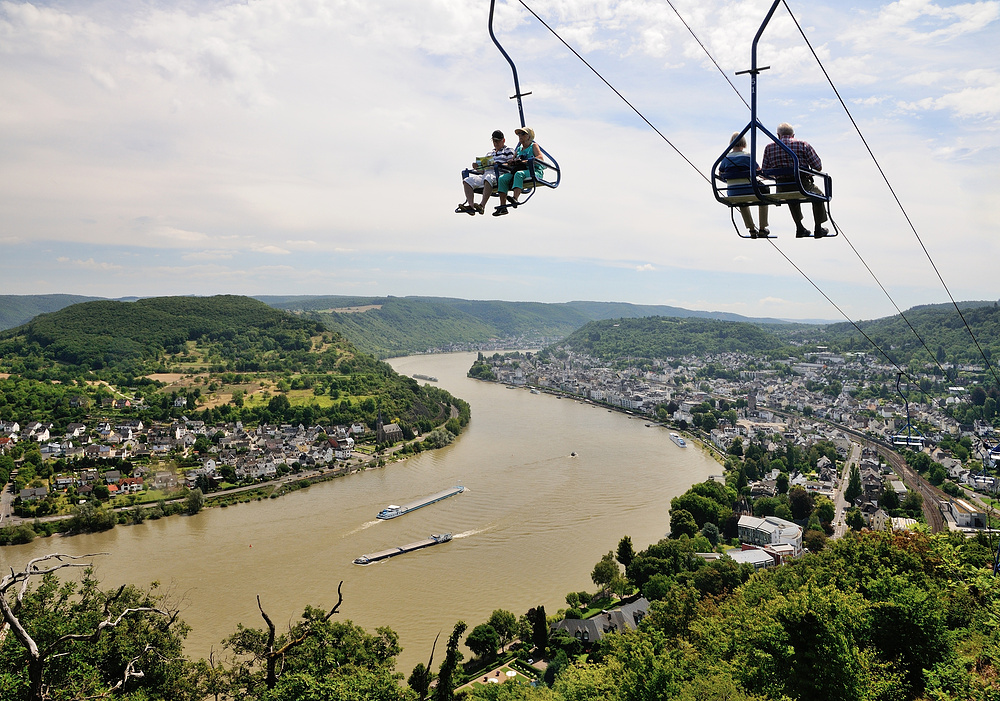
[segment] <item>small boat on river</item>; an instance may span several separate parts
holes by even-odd
[[[443,543],[449,542],[453,537],[451,533],[433,534],[428,538],[405,545],[359,556],[353,560],[354,564],[363,565],[371,564],[397,555],[415,551],[427,547]]]
[[[675,432],[671,432],[669,435],[671,440],[681,448],[686,448],[687,446],[685,439]]]
[[[423,498],[418,499],[402,505],[391,504],[377,514],[377,518],[384,520],[392,519],[431,504],[461,493],[465,491],[464,486],[458,485]]]

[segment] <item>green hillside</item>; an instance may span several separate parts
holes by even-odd
[[[26,324],[0,334],[0,365],[5,371],[19,373],[56,366],[85,371],[150,372],[161,366],[166,356],[187,352],[187,342],[200,342],[209,360],[237,370],[260,369],[261,363],[272,357],[284,358],[290,353],[311,349],[310,337],[325,330],[320,325],[274,309],[251,298],[232,296],[211,297],[166,297],[124,302],[106,300],[81,303],[39,316]]]
[[[257,298],[275,307],[308,315],[349,338],[361,348],[382,357],[426,351],[463,343],[474,344],[499,339],[523,339],[527,342],[538,343],[554,337],[564,337],[593,320],[660,316],[711,318],[771,324],[786,324],[778,319],[752,319],[722,312],[702,312],[661,305],[637,305],[626,303],[577,301],[566,303],[517,302],[430,297],[272,297]]]
[[[63,294],[52,294],[48,295],[0,295],[0,331],[16,327],[27,322],[36,316],[40,314],[56,311],[71,305],[99,299],[100,298]]]
[[[962,319],[951,304],[917,306],[905,312],[906,321],[899,315],[858,323],[859,328],[899,363],[904,365],[913,361],[921,364],[934,362],[935,358],[940,362],[983,365],[983,359]],[[993,364],[1000,356],[1000,309],[996,302],[966,302],[959,305],[982,350]],[[826,326],[805,334],[839,351],[858,351],[875,352],[871,345],[852,325],[845,322]],[[909,325],[920,335],[934,357],[925,349]]]
[[[448,420],[453,405],[464,423],[468,418],[468,405],[444,391],[396,374],[390,366],[359,350],[339,334],[314,321],[290,314],[244,296],[150,298],[129,303],[112,301],[87,302],[39,316],[27,324],[0,334],[0,371],[13,373],[10,379],[0,379],[0,420],[52,420],[60,426],[88,415],[97,406],[106,415],[109,400],[126,397],[136,403],[123,413],[159,420],[187,415],[207,421],[280,422],[305,424],[362,422],[373,427],[379,407],[387,419],[426,431]],[[153,373],[171,373],[167,388]],[[187,406],[177,408],[172,401],[183,395]]]
[[[786,344],[774,334],[751,324],[692,318],[684,319],[661,317],[650,317],[638,319],[622,319],[591,322],[567,337],[559,346],[585,353],[610,362],[626,357],[654,359],[677,358],[690,355],[702,356],[725,352],[740,352],[759,355],[779,353],[786,350]]]

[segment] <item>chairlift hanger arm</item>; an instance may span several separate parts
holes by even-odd
[[[522,93],[519,85],[519,81],[516,66],[513,61],[498,40],[495,34],[493,25],[494,21],[495,0],[490,0],[489,21],[488,26],[490,37],[508,63],[512,71],[515,90],[515,94],[509,99],[516,99],[521,127],[526,126],[521,98],[532,93]]]

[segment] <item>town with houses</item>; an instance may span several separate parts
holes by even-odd
[[[910,527],[914,521],[891,517],[878,506],[883,491],[891,488],[902,502],[910,487],[871,447],[860,451],[859,435],[891,445],[908,423],[935,427],[936,434],[909,440],[947,470],[948,479],[963,487],[963,494],[938,498],[938,506],[950,528],[971,531],[988,527],[988,508],[975,494],[994,495],[1000,490],[1000,480],[982,470],[974,471],[935,444],[943,435],[968,435],[985,441],[993,433],[990,425],[961,426],[942,412],[936,402],[905,405],[901,399],[879,398],[859,401],[850,396],[855,385],[845,379],[836,395],[813,389],[847,377],[884,377],[891,371],[861,355],[845,356],[819,351],[806,361],[787,361],[789,372],[744,369],[757,359],[739,354],[681,358],[679,362],[653,362],[650,367],[614,369],[586,355],[570,352],[558,356],[527,354],[480,356],[501,383],[571,397],[661,421],[665,404],[673,409],[670,419],[682,430],[695,425],[695,408],[707,401],[725,401],[739,410],[733,423],[724,417],[699,437],[724,456],[735,439],[752,440],[777,453],[789,442],[806,449],[818,441],[830,441],[845,462],[856,445],[863,492],[856,502],[870,528]],[[340,426],[266,425],[245,428],[240,422],[208,426],[202,421],[182,418],[171,423],[148,425],[137,419],[103,420],[92,425],[70,424],[63,435],[52,435],[53,426],[35,421],[0,423],[0,451],[22,440],[38,443],[43,459],[63,459],[66,470],[51,477],[47,486],[24,487],[15,495],[24,505],[72,487],[80,499],[88,498],[97,484],[105,485],[111,496],[135,494],[149,489],[166,493],[207,484],[213,489],[225,483],[251,484],[306,470],[344,468],[355,455],[356,441],[391,444],[403,441],[401,427],[379,421],[374,432],[365,425]],[[743,514],[738,527],[743,550],[731,553],[734,558],[757,567],[776,565],[803,552],[803,527],[775,516],[760,518]],[[820,459],[814,472],[788,475],[788,485],[835,500],[848,478],[826,457]],[[750,499],[777,495],[780,487],[778,469],[748,483]],[[130,460],[131,472],[93,467],[99,460]],[[731,379],[701,377],[698,372],[710,364],[723,368]],[[954,387],[942,403],[965,401],[965,387]],[[86,469],[71,470],[76,458],[92,458]],[[180,460],[192,466],[182,470],[167,469]]]
[[[0,422],[0,452],[21,441],[37,442],[43,459],[62,459],[69,469],[78,458],[135,461],[128,475],[117,469],[100,470],[94,467],[55,474],[49,481],[50,486],[24,487],[16,495],[24,504],[47,497],[51,488],[62,492],[73,486],[81,498],[88,498],[97,484],[105,484],[112,496],[132,494],[151,489],[169,493],[183,487],[194,488],[203,478],[216,487],[224,482],[224,472],[240,483],[267,481],[289,472],[345,466],[355,454],[356,441],[373,438],[379,442],[391,443],[402,440],[402,431],[395,423],[378,424],[374,433],[364,424],[324,427],[318,426],[266,425],[246,429],[240,422],[206,427],[204,421],[182,419],[162,425],[146,425],[140,420],[101,421],[90,427],[80,423],[69,424],[64,435],[52,435],[53,425],[36,422]],[[157,467],[173,458],[194,456],[197,440],[201,436],[213,438],[196,466],[181,472]]]
[[[646,362],[644,367],[613,368],[593,357],[566,349],[558,354],[521,353],[480,357],[491,369],[497,381],[511,387],[530,387],[603,405],[641,416],[658,418],[657,409],[671,405],[673,425],[685,428],[696,424],[693,409],[710,400],[740,407],[735,423],[722,418],[703,437],[724,455],[736,438],[762,443],[770,452],[780,451],[788,441],[805,450],[818,441],[832,441],[842,459],[847,459],[852,443],[862,437],[882,443],[922,450],[946,469],[948,479],[963,489],[958,497],[939,494],[938,505],[950,529],[973,531],[987,527],[989,506],[976,496],[995,497],[1000,490],[1000,479],[981,469],[971,469],[947,451],[935,446],[944,436],[969,437],[981,447],[975,457],[991,467],[1000,457],[989,422],[963,426],[943,412],[941,407],[968,400],[968,386],[948,387],[948,396],[923,404],[907,402],[894,391],[886,398],[855,399],[852,394],[860,384],[895,376],[895,368],[863,353],[837,354],[821,349],[802,360],[777,361],[791,371],[758,370],[759,358],[737,353]],[[870,528],[911,527],[912,521],[890,518],[877,504],[884,489],[893,489],[902,501],[909,486],[873,449],[865,448],[858,461],[864,491],[857,504]],[[788,545],[794,553],[801,552],[801,527],[772,517],[763,521],[746,515],[741,522],[741,542],[761,545],[761,537],[752,537],[743,527],[766,530],[766,543]],[[846,480],[826,458],[821,458],[814,475],[791,474],[788,487],[798,486],[833,499]],[[777,494],[777,470],[749,484],[751,498]],[[731,379],[704,376],[699,372],[710,365],[722,368]],[[840,383],[839,393],[832,394],[808,387],[828,387],[834,382]],[[933,432],[918,433],[914,426],[933,426]],[[768,555],[779,562],[787,553],[774,551]],[[975,367],[959,369],[974,372]]]

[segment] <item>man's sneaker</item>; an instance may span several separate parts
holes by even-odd
[[[808,229],[803,226],[797,226],[795,237],[798,238],[810,237],[811,235]]]
[[[814,238],[822,238],[828,235],[828,230],[821,226],[816,226],[814,234]]]

